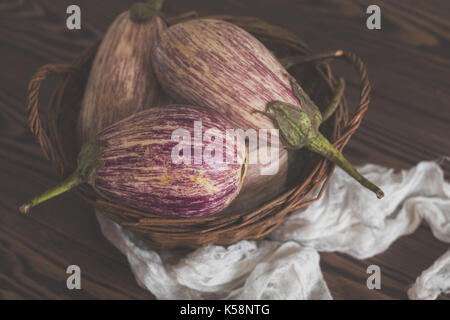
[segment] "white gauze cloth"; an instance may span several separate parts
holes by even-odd
[[[432,266],[423,272],[412,287],[408,291],[408,298],[413,299],[430,300],[435,299],[442,293],[450,294],[450,248],[446,253],[436,260]]]
[[[413,168],[396,172],[392,169],[369,164],[358,168],[361,173],[383,189],[385,196],[381,201],[371,192],[361,186],[338,167],[336,169],[322,197],[311,205],[291,214],[288,219],[265,240],[255,241],[241,241],[229,246],[208,245],[195,250],[154,250],[131,233],[97,213],[102,232],[127,258],[138,283],[161,299],[333,299],[321,274],[318,251],[345,253],[359,259],[364,259],[383,252],[399,237],[414,232],[423,219],[429,225],[435,237],[444,242],[450,243],[450,184],[445,181],[440,167],[434,162],[422,162]],[[407,292],[411,299],[434,299],[442,292],[450,292],[450,250],[417,279],[416,284]]]

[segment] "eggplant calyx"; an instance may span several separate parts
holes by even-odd
[[[97,140],[92,142],[87,142],[82,148],[78,156],[77,163],[77,168],[75,171],[80,177],[83,181],[88,183],[94,186],[95,180],[95,175],[98,170],[105,164],[101,159],[103,152],[108,145],[106,141],[99,141]]]
[[[257,111],[264,114],[272,120],[274,124],[281,132],[281,136],[288,149],[299,149],[305,146],[312,151],[321,155],[339,166],[362,185],[376,194],[380,200],[384,195],[383,191],[360,174],[348,160],[343,156],[341,152],[334,147],[319,131],[315,123],[306,112],[302,111],[299,107],[291,104],[279,101],[271,101],[266,106],[265,112]]]

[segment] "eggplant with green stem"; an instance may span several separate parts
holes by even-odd
[[[28,203],[20,207],[21,213],[27,213],[33,207],[83,183],[90,184],[98,194],[111,201],[147,212],[163,216],[191,218],[211,215],[219,212],[228,206],[240,191],[247,169],[245,154],[232,144],[226,144],[221,148],[212,148],[207,140],[194,146],[189,145],[181,151],[177,148],[195,135],[195,121],[200,121],[205,134],[213,131],[219,133],[214,139],[223,139],[226,129],[230,127],[229,122],[212,109],[186,105],[169,105],[145,110],[130,116],[104,129],[92,140],[84,144],[78,156],[77,168],[69,177],[58,186],[34,198]],[[184,133],[183,140],[173,134],[181,129]],[[215,155],[205,159],[208,150]],[[243,161],[223,161],[223,159],[240,159]],[[183,153],[182,162],[178,156]],[[198,158],[198,154],[203,155],[203,159]],[[196,148],[200,151],[197,155]]]
[[[212,19],[196,19],[180,23],[170,27],[163,32],[160,39],[154,48],[152,61],[157,78],[168,94],[192,104],[203,106],[210,106],[221,113],[239,127],[245,130],[249,128],[260,129],[279,128],[286,147],[294,149],[305,147],[323,156],[338,165],[365,187],[374,192],[378,198],[384,197],[381,189],[362,176],[345,158],[318,130],[323,118],[319,109],[275,57],[260,41],[244,30],[228,22]],[[337,104],[336,102],[327,109],[326,118],[332,113]],[[280,166],[286,166],[288,161],[280,162]],[[256,178],[252,183],[261,184]],[[338,91],[335,96],[340,97]]]

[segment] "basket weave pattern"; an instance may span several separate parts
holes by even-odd
[[[102,198],[88,185],[79,186],[75,191],[81,198],[99,210],[107,217],[139,235],[156,248],[188,247],[193,248],[210,243],[228,245],[243,239],[251,240],[260,239],[267,235],[281,224],[290,212],[310,204],[321,196],[333,171],[334,165],[320,157],[305,150],[301,150],[297,153],[302,160],[300,172],[286,190],[252,212],[239,212],[228,215],[218,214],[206,217],[189,219],[164,217],[130,208],[123,205],[110,202]],[[35,74],[29,84],[28,91],[27,107],[30,129],[37,139],[45,156],[56,165],[62,178],[66,178],[75,169],[78,150],[76,140],[76,124],[83,94],[93,59],[98,48],[98,44],[86,51],[71,64],[52,64],[41,67]],[[332,118],[322,125],[321,131],[340,151],[347,144],[350,138],[359,126],[369,104],[370,86],[364,64],[359,58],[350,53],[344,53],[342,58],[355,67],[360,76],[361,92],[359,104],[353,117],[349,118],[347,104],[344,98]],[[215,16],[207,17],[226,20],[248,31],[260,40],[271,50],[279,56],[311,54],[311,50],[300,38],[282,28],[270,25],[258,19],[249,17]],[[325,107],[330,99],[336,83],[326,62],[319,65],[295,67],[290,71],[320,108]],[[54,92],[48,106],[48,115],[45,128],[39,115],[38,100],[41,83],[50,75],[62,76],[62,82]],[[166,20],[171,24],[198,17],[194,11]],[[312,198],[313,191],[322,186],[316,197]]]

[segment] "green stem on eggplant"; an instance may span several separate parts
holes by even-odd
[[[165,0],[150,0],[146,2],[138,2],[133,4],[129,10],[130,12],[130,17],[134,22],[139,23],[145,23],[150,19],[156,16],[161,16],[161,10]]]
[[[27,214],[31,208],[39,204],[59,195],[67,191],[84,182],[78,174],[75,173],[70,176],[62,183],[56,187],[47,191],[40,195],[32,199],[29,203],[22,205],[19,209],[20,213]]]
[[[20,212],[25,214],[28,213],[31,208],[39,204],[70,190],[82,183],[89,183],[93,184],[95,179],[95,174],[99,168],[103,166],[103,161],[100,160],[103,151],[106,147],[108,143],[101,141],[87,142],[82,148],[78,156],[77,162],[78,162],[76,170],[66,179],[62,183],[34,198],[28,203],[22,205],[19,209]]]
[[[334,163],[340,167],[352,177],[356,180],[362,185],[376,194],[376,197],[380,199],[384,197],[384,193],[379,187],[372,183],[358,172],[350,162],[319,132],[316,138],[309,141],[305,146],[312,151],[317,153],[323,156]]]
[[[265,112],[255,110],[255,112],[264,114],[271,119],[274,124],[281,132],[285,145],[291,149],[299,149],[305,146],[312,151],[321,155],[339,166],[362,185],[375,193],[380,200],[384,195],[382,190],[362,176],[344,156],[319,132],[318,127],[312,120],[310,115],[296,106],[282,101],[272,101],[267,104]]]

